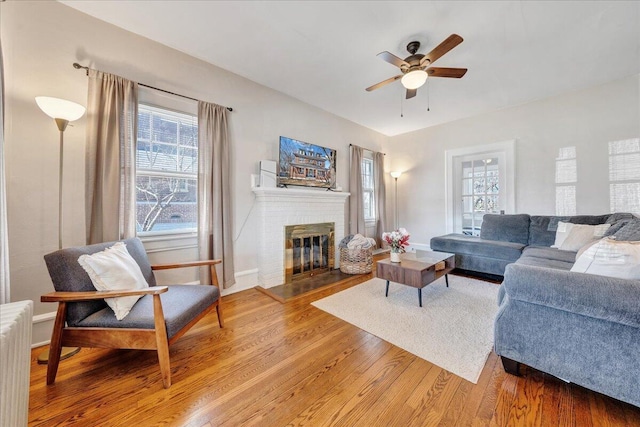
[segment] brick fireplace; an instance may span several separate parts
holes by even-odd
[[[291,188],[271,188],[257,187],[252,190],[256,196],[256,211],[260,218],[256,238],[258,249],[258,282],[260,286],[267,288],[284,284],[286,280],[285,269],[286,226],[317,225],[328,223],[333,223],[333,239],[335,243],[331,246],[331,250],[325,250],[326,245],[318,244],[327,255],[327,269],[331,260],[334,268],[339,268],[338,244],[345,234],[346,200],[350,193],[334,192],[317,189]],[[308,238],[324,234],[314,230]]]

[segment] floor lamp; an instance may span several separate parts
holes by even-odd
[[[63,210],[63,158],[64,132],[69,122],[77,120],[85,114],[85,107],[74,102],[52,97],[38,96],[35,99],[38,106],[45,114],[54,119],[59,131],[59,195],[58,230],[58,248],[62,250]],[[77,347],[63,347],[61,353],[61,360],[70,357],[78,352],[81,349]],[[38,357],[38,363],[42,364],[47,363],[49,356],[49,351],[44,351]]]
[[[399,227],[398,222],[399,224],[398,215],[398,202],[397,183],[398,179],[402,174],[402,172],[398,171],[396,172],[391,172],[390,175],[394,178],[395,182],[394,199],[394,219],[395,225],[394,229],[398,231]]]

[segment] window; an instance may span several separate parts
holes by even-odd
[[[500,209],[500,174],[499,161],[497,157],[491,157],[489,158],[474,158],[463,160],[461,164],[461,208],[462,216],[461,221],[462,233],[470,235],[479,235],[483,216],[487,213],[499,213]]]
[[[446,151],[447,207],[446,219],[448,231],[470,235],[479,235],[483,218],[486,213],[515,212],[515,195],[514,191],[515,173],[513,166],[515,162],[515,141],[507,141],[500,143],[450,150]]]
[[[640,213],[640,138],[627,139],[629,140],[612,141],[608,143],[609,155],[609,168],[610,206],[611,212],[628,212],[638,214]]]
[[[198,129],[196,116],[141,103],[138,110],[138,130],[136,152],[136,213],[137,231],[140,235],[188,232],[193,232],[197,230]]]
[[[556,215],[563,216],[567,216],[576,215],[576,194],[577,172],[577,162],[576,147],[572,146],[568,147],[563,147],[559,149],[559,154],[556,160],[556,175],[555,179],[556,187]]]
[[[375,221],[376,217],[375,213],[374,184],[374,163],[372,158],[365,157],[362,161],[362,176],[363,198],[363,206],[365,221]]]

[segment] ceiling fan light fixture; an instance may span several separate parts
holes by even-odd
[[[428,73],[423,70],[415,70],[407,73],[402,77],[401,82],[403,86],[407,89],[416,89],[424,85],[428,77]]]

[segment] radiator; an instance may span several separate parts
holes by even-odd
[[[33,301],[23,301],[0,305],[0,426],[27,426],[28,420],[30,370],[33,305]]]

